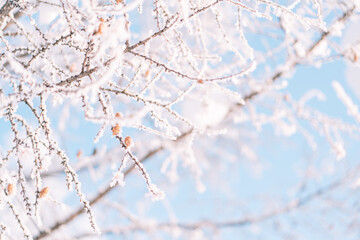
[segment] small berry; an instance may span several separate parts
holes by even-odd
[[[50,189],[48,188],[50,187],[46,187],[42,189],[39,194],[39,198],[45,198],[47,195]]]
[[[123,117],[122,113],[118,112],[114,115],[116,116],[114,117],[121,118]]]
[[[197,81],[197,83],[202,84],[205,82],[201,79]]]

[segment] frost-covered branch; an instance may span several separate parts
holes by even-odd
[[[141,230],[140,237],[165,238],[160,233],[166,228],[175,240],[181,232],[186,239],[205,239],[209,229],[221,237],[228,226],[264,226],[274,218],[283,224],[287,223],[282,214],[301,220],[302,206],[325,196],[338,197],[348,185],[357,186],[357,174],[342,183],[332,181],[355,166],[356,146],[360,133],[360,116],[355,87],[348,87],[340,77],[344,63],[358,67],[359,41],[354,34],[345,37],[347,26],[358,20],[360,7],[358,1],[211,0],[147,1],[108,0],[94,1],[5,1],[0,5],[0,129],[3,133],[0,142],[0,208],[4,217],[15,216],[13,223],[0,219],[0,238],[30,238],[33,234],[36,239],[85,237],[89,231],[120,234],[130,238],[139,237],[137,230]],[[217,220],[200,221],[193,209],[199,199],[207,203],[201,205],[209,215],[217,215],[210,206],[223,205]],[[327,66],[334,67],[337,79],[317,79]],[[353,208],[345,203],[336,207],[339,212],[352,212]],[[139,193],[144,190],[160,202],[153,203]],[[192,220],[184,221],[181,211],[191,211]],[[350,118],[335,109],[344,105]],[[288,203],[279,200],[289,196],[295,200]],[[279,228],[270,230],[279,235],[284,231]],[[128,177],[136,168],[138,177]],[[255,187],[242,190],[244,183]],[[179,202],[186,204],[186,210],[180,208]],[[284,168],[291,174],[281,174]],[[310,214],[322,214],[322,209]],[[277,190],[276,178],[281,184]],[[256,191],[258,196],[248,196]],[[112,214],[114,208],[120,215]],[[357,194],[349,194],[349,200]],[[272,174],[277,177],[267,179]]]

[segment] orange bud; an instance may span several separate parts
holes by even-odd
[[[122,0],[116,0],[117,5],[118,4],[122,2]]]
[[[148,78],[150,74],[150,70],[147,70],[145,74],[145,78]]]
[[[39,198],[45,198],[47,195],[50,189],[48,188],[50,187],[46,187],[42,189],[39,194]]]
[[[99,19],[100,23],[97,30],[94,32],[94,35],[102,34],[103,32],[104,23],[104,19],[102,18]]]
[[[114,115],[116,116],[114,117],[121,118],[123,117],[122,113],[118,112]]]
[[[197,83],[202,84],[204,83],[204,81],[200,79],[200,80],[197,81]]]
[[[103,32],[103,23],[100,23],[99,28],[98,26],[97,34],[102,34]]]
[[[111,131],[112,129],[112,133],[113,135],[117,135],[121,132],[121,128],[119,124],[117,124],[113,127],[112,127]]]
[[[9,195],[11,195],[14,191],[14,185],[12,184],[8,184],[7,189],[8,196]]]
[[[76,68],[76,64],[74,63],[72,63],[69,68],[70,73],[71,72],[74,72]]]
[[[77,155],[78,160],[82,155],[82,150],[78,150]]]
[[[124,141],[126,148],[132,147],[134,144],[132,138],[130,136],[126,136],[128,137],[125,137]]]

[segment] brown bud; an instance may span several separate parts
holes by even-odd
[[[82,155],[82,150],[78,150],[77,155],[76,155],[79,160]]]
[[[202,84],[205,82],[201,79],[197,81],[197,83]]]
[[[285,94],[283,97],[285,101],[290,101],[290,95],[289,94]]]
[[[126,136],[128,137],[125,137],[124,141],[126,148],[132,147],[134,144],[132,138],[130,136]]]
[[[76,63],[72,63],[69,68],[70,73],[71,72],[74,72],[76,69]]]
[[[10,183],[9,185],[8,183],[7,190],[7,194],[10,195],[14,192],[14,185]]]
[[[112,133],[113,135],[117,135],[121,132],[121,128],[119,124],[117,124],[113,127],[112,127],[111,131],[112,129]]]
[[[50,189],[48,188],[50,187],[46,187],[42,189],[39,194],[39,198],[45,198],[47,195]]]
[[[114,115],[116,116],[114,117],[121,118],[123,117],[122,113],[118,112]]]
[[[147,70],[145,74],[145,78],[148,78],[150,74],[150,70]]]
[[[101,18],[99,19],[100,23],[97,30],[94,32],[94,35],[98,35],[103,33],[104,21],[104,20],[105,19]]]

